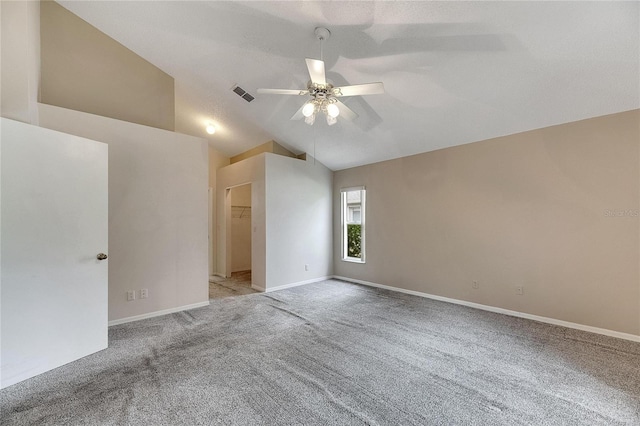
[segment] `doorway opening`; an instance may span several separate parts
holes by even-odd
[[[228,266],[226,273],[227,277],[213,277],[209,286],[210,298],[219,298],[256,293],[257,291],[252,288],[251,270],[252,254],[252,226],[251,203],[251,183],[233,187],[228,189],[225,208],[227,215],[227,235],[229,243],[227,248]]]

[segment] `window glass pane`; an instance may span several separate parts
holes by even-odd
[[[347,257],[361,258],[361,224],[347,224]]]

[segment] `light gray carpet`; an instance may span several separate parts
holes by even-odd
[[[35,378],[0,391],[0,424],[131,425],[223,424],[228,425],[344,425],[355,424],[418,425],[587,425],[640,424],[640,344],[338,281],[328,281],[271,293],[212,300],[212,306],[110,328],[110,348]]]
[[[209,295],[210,299],[237,296],[242,295],[253,294],[259,292],[251,287],[251,270],[245,271],[233,272],[229,278],[218,277],[216,276],[209,280]]]

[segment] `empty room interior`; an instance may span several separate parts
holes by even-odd
[[[631,1],[590,2],[182,1],[9,1],[1,0],[0,177],[0,420],[3,425],[165,425],[186,424],[267,425],[640,425],[640,3]]]

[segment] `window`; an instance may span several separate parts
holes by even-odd
[[[361,222],[361,210],[360,205],[356,206],[348,206],[348,217],[347,222],[350,223],[354,223],[356,224]]]
[[[342,229],[342,260],[346,261],[359,262],[364,263],[365,259],[365,187],[354,187],[352,188],[346,188],[341,190],[341,207]]]

